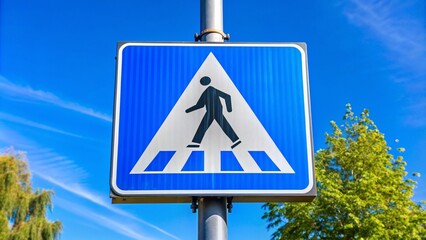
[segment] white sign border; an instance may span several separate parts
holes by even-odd
[[[310,106],[309,87],[308,73],[307,54],[305,49],[299,45],[305,43],[203,43],[176,43],[132,42],[127,42],[118,47],[118,51],[116,73],[116,80],[114,110],[112,154],[111,161],[111,171],[110,184],[112,192],[122,197],[175,196],[245,196],[249,197],[270,196],[281,196],[292,197],[290,196],[300,197],[301,195],[311,193],[314,188],[315,180],[314,182],[313,149],[313,141]],[[117,164],[120,111],[121,84],[122,64],[122,58],[123,50],[129,46],[168,46],[191,47],[280,47],[291,47],[295,48],[301,53],[302,63],[302,69],[304,104],[305,123],[306,135],[308,170],[308,185],[305,189],[299,190],[121,190],[117,185]]]

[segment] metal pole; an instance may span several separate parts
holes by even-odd
[[[227,240],[228,238],[227,220],[226,197],[205,197],[199,199],[198,227],[198,240]]]
[[[227,201],[226,197],[202,197],[198,199],[198,240],[228,240],[227,217]],[[222,0],[200,0],[200,40],[207,42],[223,42],[225,37],[223,30],[223,5]]]
[[[201,41],[212,42],[224,42],[223,29],[223,5],[222,0],[200,0],[200,25],[201,37],[202,35]],[[209,32],[204,35],[203,35],[204,32]]]

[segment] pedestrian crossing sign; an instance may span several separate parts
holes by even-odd
[[[190,201],[192,196],[223,196],[234,197],[234,201],[311,200],[316,193],[314,174],[306,46],[298,43],[243,44],[212,43],[120,43],[117,52],[117,69],[111,173],[111,190],[115,197],[138,199],[142,202],[163,201]]]

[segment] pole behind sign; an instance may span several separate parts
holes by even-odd
[[[223,197],[198,197],[198,239],[209,240],[228,240],[227,214],[227,198]],[[225,35],[223,32],[223,4],[222,0],[200,0],[200,35],[196,34],[195,39],[197,41],[199,40],[207,42],[224,42],[225,39],[229,39],[229,35]]]

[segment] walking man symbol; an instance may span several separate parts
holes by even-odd
[[[206,132],[213,122],[214,119],[219,125],[226,135],[230,138],[233,143],[231,148],[234,148],[241,143],[237,135],[229,123],[223,115],[223,107],[221,103],[220,98],[221,97],[225,100],[226,108],[228,112],[232,112],[231,96],[209,85],[202,94],[199,99],[195,105],[185,110],[186,114],[196,110],[206,107],[206,112],[192,140],[193,143],[187,146],[191,148],[198,148]],[[207,76],[203,76],[200,80],[201,85],[206,86],[210,84],[212,80]]]

